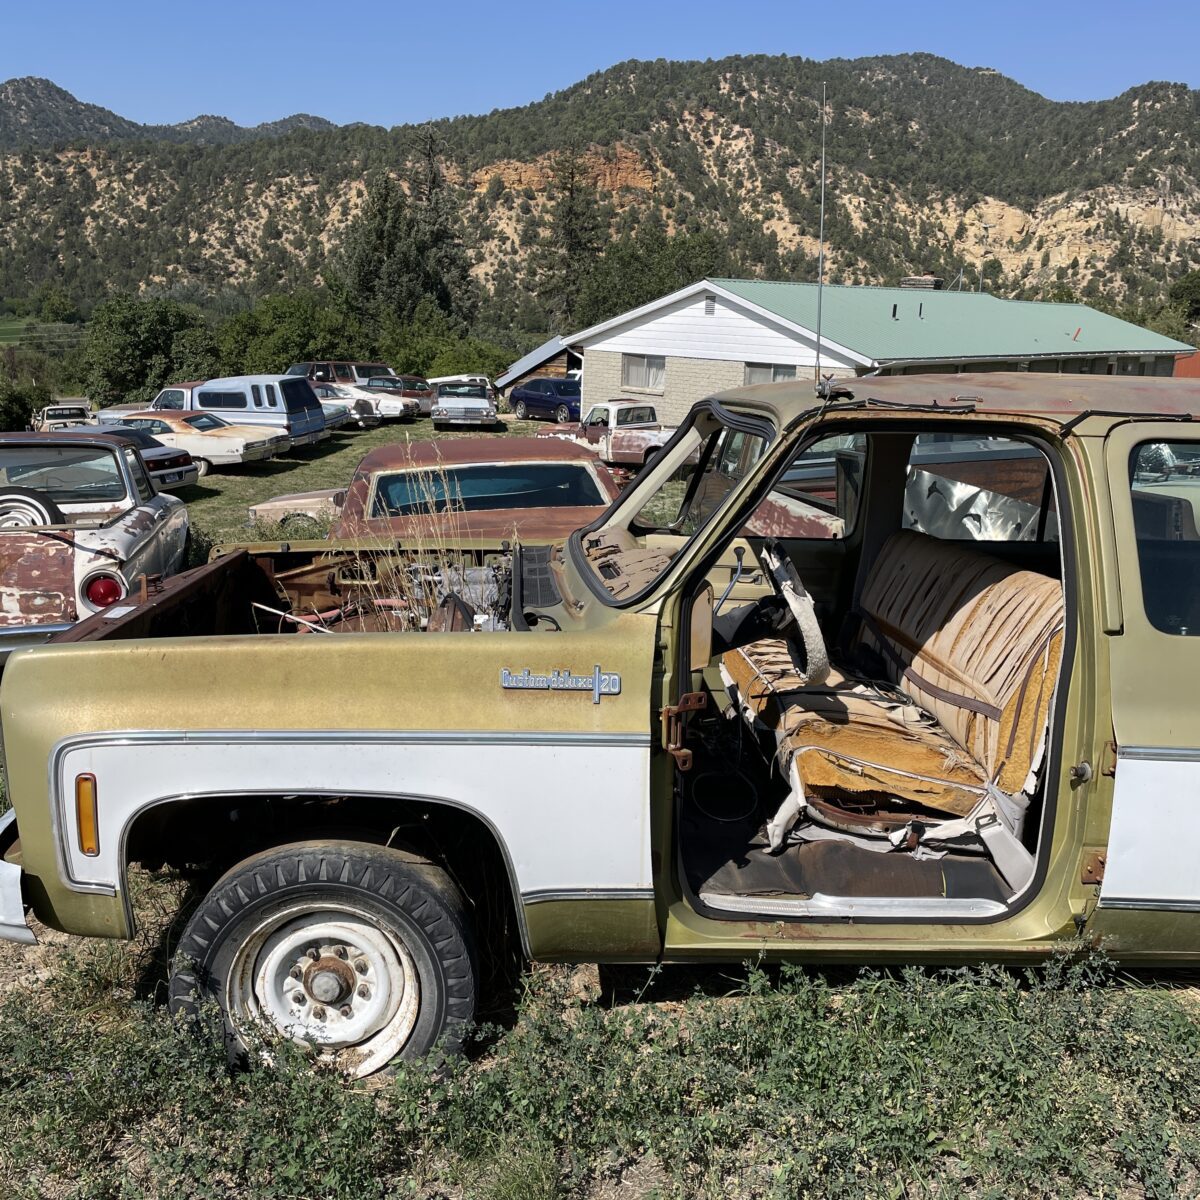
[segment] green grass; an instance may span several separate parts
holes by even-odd
[[[219,1045],[173,1025],[148,985],[159,926],[137,946],[84,942],[52,959],[41,980],[0,993],[0,1168],[6,1196],[505,1197],[573,1197],[620,1196],[871,1197],[1163,1197],[1196,1195],[1200,1187],[1200,1028],[1191,1005],[1165,988],[1130,984],[1092,955],[1027,975],[987,969],[829,975],[795,969],[621,971],[607,990],[588,989],[566,968],[537,969],[509,1020],[480,1034],[468,1057],[432,1075],[418,1064],[367,1085],[309,1069],[298,1052],[276,1049],[277,1068],[230,1073]]]
[[[20,342],[25,334],[30,323],[28,319],[9,316],[0,316],[0,346],[14,345]]]
[[[219,469],[194,485],[177,493],[188,504],[190,519],[198,533],[214,542],[245,540],[253,534],[248,525],[247,506],[276,495],[348,485],[358,463],[370,450],[389,444],[429,439],[435,436],[430,419],[423,418],[411,423],[388,422],[372,430],[349,432],[345,429],[335,432],[324,443],[295,450],[277,460],[240,467]],[[437,433],[438,441],[472,436],[501,437],[518,435],[535,436],[541,422],[510,422],[503,433],[472,431]]]

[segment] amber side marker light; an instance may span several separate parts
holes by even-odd
[[[85,856],[94,857],[99,856],[96,777],[92,774],[86,773],[75,776],[75,802],[79,843],[82,852]]]

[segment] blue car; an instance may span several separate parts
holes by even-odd
[[[532,418],[552,418],[559,423],[578,422],[580,418],[581,386],[579,380],[559,378],[536,378],[527,381],[511,391],[508,404],[518,420]]]

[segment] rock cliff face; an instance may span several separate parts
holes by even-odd
[[[545,227],[558,153],[573,146],[614,234],[654,210],[669,231],[713,230],[727,239],[747,268],[810,277],[817,248],[820,80],[829,79],[828,279],[877,284],[927,269],[974,288],[982,268],[987,287],[1007,295],[1064,295],[1119,302],[1161,299],[1169,282],[1200,263],[1200,95],[1178,85],[1154,84],[1093,105],[1056,105],[997,74],[916,55],[818,64],[787,58],[729,59],[714,63],[626,63],[527,107],[433,124],[481,282],[517,271]],[[319,279],[326,254],[358,207],[372,170],[408,176],[413,130],[341,127],[302,115],[247,131],[213,116],[176,126],[139,126],[74,98],[43,79],[0,84],[0,295],[25,295],[50,278],[83,295],[166,283],[213,291],[234,284],[258,290]],[[25,140],[59,147],[15,150]]]

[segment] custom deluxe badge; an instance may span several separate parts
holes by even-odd
[[[507,690],[532,690],[592,692],[593,704],[599,704],[602,696],[618,695],[621,691],[621,678],[619,674],[603,671],[597,664],[590,675],[577,675],[567,670],[554,670],[548,673],[536,673],[527,668],[515,672],[503,667],[500,672],[500,686]]]

